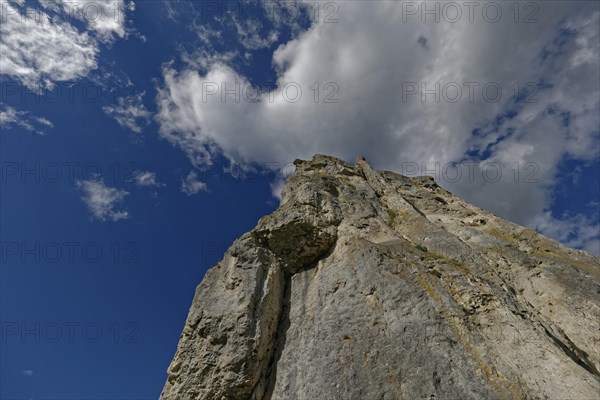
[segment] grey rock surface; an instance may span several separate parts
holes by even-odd
[[[317,155],[310,161],[296,161],[296,171],[285,187],[279,209],[260,220],[255,229],[239,238],[215,267],[208,271],[196,292],[161,398],[165,400],[280,400],[411,400],[516,399],[599,400],[600,392],[600,259],[585,252],[569,249],[526,228],[513,224],[463,201],[437,185],[431,177],[408,178],[394,173],[374,171],[363,158],[353,165],[331,157]]]

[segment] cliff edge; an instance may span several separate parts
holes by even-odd
[[[310,161],[296,160],[296,170],[283,191],[281,205],[274,213],[261,219],[255,228],[235,241],[222,260],[207,272],[197,290],[160,398],[164,400],[397,400],[519,399],[600,400],[600,259],[585,252],[569,249],[529,229],[513,224],[463,201],[442,188],[430,177],[410,178],[386,171],[375,171],[360,157],[354,166],[332,157],[317,155]]]

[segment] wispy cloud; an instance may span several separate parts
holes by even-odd
[[[198,178],[198,174],[194,171],[190,171],[186,178],[182,182],[181,188],[182,192],[190,196],[198,193],[198,192],[206,190],[207,187],[205,183],[201,182]]]
[[[553,216],[550,212],[547,212],[536,218],[535,227],[543,234],[556,240],[560,241],[568,246],[582,249],[596,255],[600,256],[600,224],[593,221],[593,219],[580,214],[572,216],[567,214],[559,218]]]
[[[216,30],[208,28],[206,25],[198,25],[196,28],[196,33],[198,36],[198,38],[203,45],[211,48],[215,42],[219,43],[223,43],[222,35],[221,31]]]
[[[91,179],[92,180],[77,181],[77,186],[82,192],[82,199],[91,213],[93,218],[103,221],[117,221],[129,218],[129,213],[125,210],[117,210],[116,207],[130,194],[126,191],[106,186],[103,180],[99,178],[97,180]]]
[[[250,50],[256,50],[269,47],[278,41],[279,33],[275,30],[271,30],[265,34],[261,33],[264,29],[263,24],[256,20],[250,19],[241,19],[236,17],[235,14],[232,14],[232,23],[234,24],[238,37],[238,39],[241,45]]]
[[[148,171],[136,171],[132,177],[132,182],[141,187],[156,188],[161,187],[166,185],[158,181],[156,175],[156,173]]]
[[[117,99],[117,105],[106,106],[102,108],[106,114],[112,116],[117,122],[121,126],[129,129],[136,133],[141,133],[143,128],[141,127],[148,124],[152,115],[146,108],[143,103],[142,99],[145,93],[141,93]]]
[[[46,129],[54,127],[53,125],[48,119],[31,115],[31,113],[27,111],[20,111],[8,105],[0,103],[0,128],[8,130],[14,127],[20,127],[30,132],[33,132],[37,134],[44,135]]]
[[[68,0],[60,0],[56,2],[40,0],[41,7],[29,7],[23,2],[2,2],[2,10],[0,29],[0,52],[2,59],[0,74],[9,75],[30,89],[37,91],[52,87],[57,82],[77,80],[86,76],[98,66],[97,59],[100,42],[112,42],[117,38],[126,36],[125,22],[127,13],[132,11],[135,7],[133,2],[126,3],[122,0],[107,1],[83,0],[75,2]],[[87,29],[81,30],[71,23],[74,18],[84,21]]]

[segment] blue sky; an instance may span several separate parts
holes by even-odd
[[[508,3],[480,3],[471,12],[431,1],[427,11],[417,2],[337,2],[91,1],[1,1],[0,41],[0,233],[1,237],[0,302],[1,322],[0,397],[8,399],[134,399],[158,398],[196,286],[207,269],[219,260],[230,243],[278,206],[278,193],[293,160],[324,152],[350,160],[364,154],[375,167],[406,173],[434,175],[441,185],[479,206],[573,246],[600,254],[599,11],[598,2],[522,2],[510,9]]]

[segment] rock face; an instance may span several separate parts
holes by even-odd
[[[297,170],[286,185],[279,210],[260,220],[255,229],[239,238],[216,266],[209,270],[197,290],[161,398],[183,400],[394,400],[573,399],[599,400],[600,394],[600,259],[584,252],[572,250],[523,227],[508,222],[467,203],[438,186],[431,177],[409,178],[394,173],[374,171],[362,157],[354,166],[328,156],[316,156],[310,161],[296,161]]]

